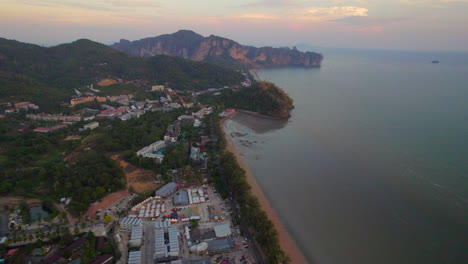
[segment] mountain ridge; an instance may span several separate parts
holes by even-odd
[[[164,54],[162,55],[176,56],[197,61],[202,61],[215,63],[234,68],[245,68],[249,69],[267,67],[295,66],[302,67],[320,67],[323,59],[322,54],[308,51],[303,53],[295,48],[252,47],[254,46],[243,45],[233,40],[215,35],[211,35],[205,37],[191,30],[180,30],[174,33],[156,36],[133,41],[123,39],[111,45],[114,49],[133,55],[143,57],[149,57]]]

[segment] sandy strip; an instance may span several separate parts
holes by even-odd
[[[253,77],[255,81],[261,81],[256,71],[256,69],[250,69],[249,71],[250,73]]]
[[[300,250],[295,242],[291,237],[277,215],[263,191],[256,181],[256,179],[232,140],[233,139],[229,136],[224,127],[224,121],[222,126],[225,136],[227,142],[226,146],[226,150],[234,154],[239,164],[246,172],[247,180],[252,189],[252,193],[257,197],[262,208],[266,213],[268,217],[273,223],[275,227],[278,232],[280,245],[284,252],[285,252],[290,256],[292,264],[297,264],[308,263],[306,259]]]

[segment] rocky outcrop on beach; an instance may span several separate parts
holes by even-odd
[[[292,66],[303,67],[320,67],[323,57],[321,54],[313,52],[301,52],[294,47],[292,48],[255,47],[242,45],[232,40],[214,35],[204,37],[190,30],[181,30],[172,34],[166,34],[155,37],[132,41],[122,39],[111,46],[116,49],[136,56],[147,57],[164,54],[164,55],[177,56],[192,60],[210,62],[236,68],[246,68],[250,69],[264,67]]]

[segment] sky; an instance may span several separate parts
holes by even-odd
[[[212,34],[232,39],[240,43],[258,46],[290,46],[301,44],[324,47],[412,50],[431,50],[468,51],[468,0],[239,0],[233,1],[211,0],[9,0],[0,0],[0,37],[47,46],[70,42],[83,37],[109,45],[122,39],[133,40],[175,32],[180,29],[189,29],[205,36]]]

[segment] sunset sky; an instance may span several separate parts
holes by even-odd
[[[302,44],[329,47],[422,50],[441,50],[468,51],[468,0],[263,0],[242,0],[232,1],[210,0],[19,0],[0,0],[0,37],[44,45],[52,45],[73,41],[80,38],[87,38],[107,44],[115,42],[122,38],[132,40],[174,32],[180,29],[190,29],[205,36],[213,34],[233,39],[242,44],[280,46]]]

